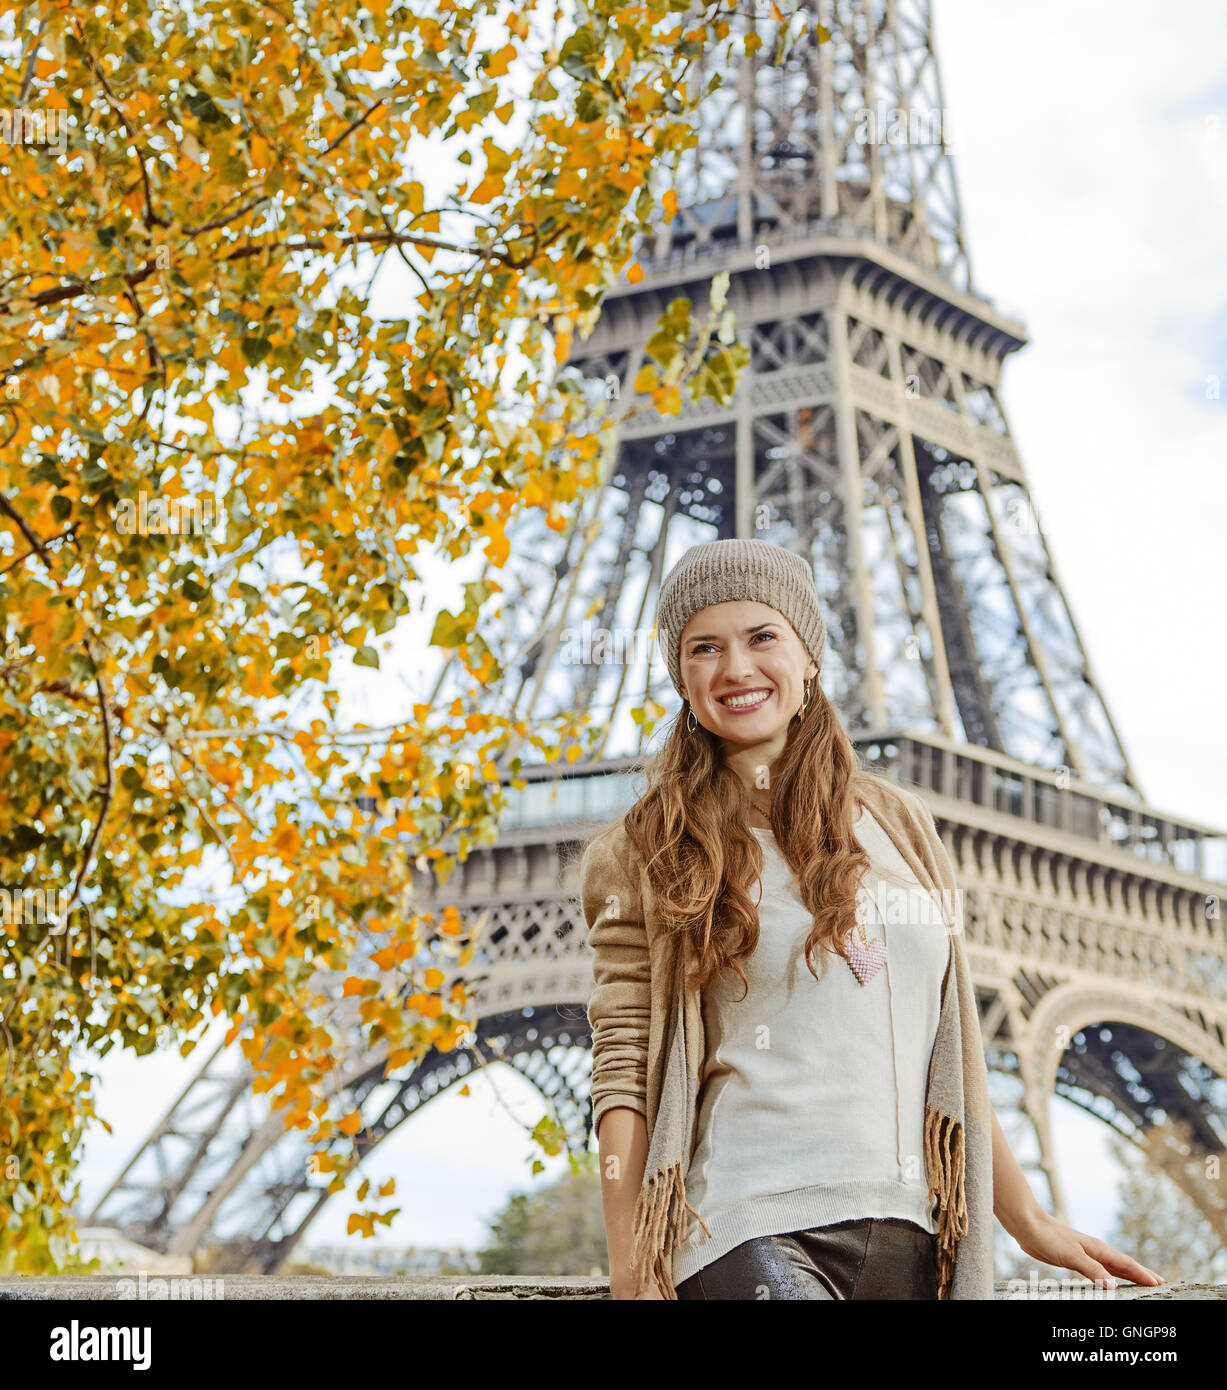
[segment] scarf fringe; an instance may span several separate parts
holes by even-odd
[[[939,1202],[937,1221],[937,1255],[938,1299],[949,1300],[958,1241],[968,1229],[965,1183],[964,1125],[950,1116],[928,1107],[925,1112],[924,1131],[926,1167],[930,1177],[929,1198],[937,1197]]]
[[[647,1176],[638,1194],[634,1211],[631,1262],[632,1273],[641,1288],[654,1278],[666,1299],[676,1300],[677,1296],[672,1277],[672,1251],[681,1241],[684,1212],[689,1211],[698,1221],[709,1238],[712,1234],[699,1212],[686,1201],[683,1166],[678,1162]]]

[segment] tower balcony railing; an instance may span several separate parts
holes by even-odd
[[[854,736],[854,742],[870,766],[919,789],[1131,854],[1213,883],[1227,883],[1227,832],[1169,816],[1075,778],[1031,766],[988,749],[946,742],[936,735],[887,731]],[[636,758],[609,759],[595,766],[573,765],[561,774],[555,766],[528,766],[521,771],[524,788],[506,787],[502,833],[558,828],[597,827],[630,807],[643,788]]]

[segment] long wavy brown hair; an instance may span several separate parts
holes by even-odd
[[[749,986],[742,964],[756,950],[759,934],[757,905],[752,895],[764,869],[763,849],[748,823],[753,803],[740,775],[725,762],[720,740],[701,725],[692,733],[687,728],[688,703],[674,720],[661,751],[642,765],[648,788],[621,820],[644,863],[664,928],[683,936],[695,986],[702,988],[729,967]],[[846,958],[846,944],[855,922],[857,889],[870,860],[852,831],[861,811],[855,787],[865,779],[887,781],[866,766],[816,679],[805,711],[791,721],[785,746],[771,775],[771,822],[776,845],[798,879],[801,897],[815,920],[803,950],[807,965],[816,980],[815,952],[821,948]]]

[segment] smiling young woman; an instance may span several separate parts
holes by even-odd
[[[758,540],[725,540],[688,549],[661,586],[656,630],[672,680],[686,704],[647,770],[648,788],[626,814],[587,843],[581,868],[581,896],[594,955],[592,1087],[613,1298],[623,1299],[841,1299],[964,1299],[992,1297],[992,1222],[995,1214],[1029,1255],[1097,1279],[1116,1273],[1146,1284],[1162,1281],[1133,1260],[1047,1216],[1031,1192],[993,1114],[953,867],[922,798],[864,767],[819,681],[826,636],[810,565],[798,554]]]

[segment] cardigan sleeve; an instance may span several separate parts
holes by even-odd
[[[594,1130],[599,1138],[599,1124],[605,1112],[614,1107],[630,1107],[647,1118],[647,1069],[650,1011],[650,977],[648,944],[637,874],[622,861],[607,832],[590,843],[583,857],[580,871],[582,904],[593,955],[593,986],[586,1011],[592,1032],[591,1094]]]

